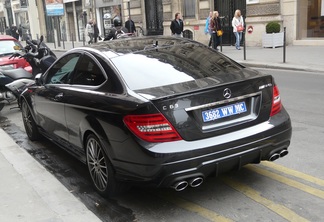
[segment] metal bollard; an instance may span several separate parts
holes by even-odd
[[[71,33],[72,41],[72,48],[74,48],[74,37],[73,33]]]
[[[220,36],[220,50],[222,53],[222,36]]]
[[[54,34],[53,32],[53,37],[54,47],[56,50],[56,43],[54,35]]]
[[[65,49],[65,45],[64,36],[62,37],[63,49]]]
[[[286,27],[284,27],[284,33],[283,48],[283,63],[287,62],[286,61]]]
[[[245,36],[245,32],[244,30],[242,34],[243,36],[243,46],[244,60],[246,60],[246,45]]]

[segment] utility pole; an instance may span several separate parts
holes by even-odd
[[[36,0],[37,3],[38,17],[40,29],[40,35],[47,36],[45,20],[45,12],[43,2],[43,0]]]
[[[131,27],[131,21],[130,8],[130,0],[127,2],[128,4],[127,3],[128,7],[128,13],[129,27],[129,32],[131,33],[132,32]]]
[[[93,11],[92,9],[93,13],[92,11],[93,17],[93,18],[97,23],[96,16],[96,0],[93,0]]]

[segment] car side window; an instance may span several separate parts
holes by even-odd
[[[97,86],[103,83],[106,79],[100,68],[97,64],[91,57],[87,55],[83,55],[83,56],[77,66],[71,82],[71,84],[85,85],[90,86]]]
[[[106,90],[109,92],[114,93],[121,93],[123,92],[123,88],[121,84],[119,79],[117,78],[116,74],[113,70],[103,58],[98,56],[94,55],[95,57],[99,62],[102,66],[105,71],[106,74],[108,79],[106,86]]]
[[[46,77],[45,84],[68,84],[71,76],[79,59],[80,55],[81,54],[70,54],[60,59],[49,71]]]

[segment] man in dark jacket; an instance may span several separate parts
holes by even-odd
[[[125,23],[125,27],[127,28],[129,33],[133,33],[132,34],[136,32],[135,24],[131,19],[129,16],[128,19]]]
[[[19,35],[18,30],[15,24],[12,24],[11,29],[10,27],[11,35],[11,36],[17,39],[18,41],[19,39]]]
[[[178,11],[175,15],[175,19],[171,21],[171,23],[170,27],[172,35],[178,37],[183,37],[183,22],[180,18],[180,14]]]

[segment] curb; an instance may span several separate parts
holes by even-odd
[[[295,66],[280,64],[273,64],[269,63],[267,64],[261,63],[257,63],[241,61],[237,60],[237,62],[247,67],[253,68],[257,68],[274,69],[279,69],[286,70],[299,71],[312,72],[316,72],[324,75],[324,70],[318,69],[313,69],[308,67],[302,66]]]

